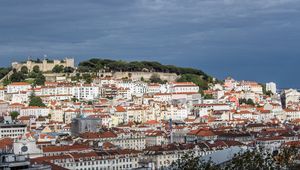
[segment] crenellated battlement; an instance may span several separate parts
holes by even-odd
[[[70,67],[74,68],[75,66],[75,62],[74,58],[66,58],[62,60],[55,59],[55,60],[44,59],[42,60],[36,59],[38,60],[28,60],[24,62],[12,62],[12,68],[15,69],[19,70],[24,66],[26,66],[30,72],[33,68],[33,67],[37,66],[39,67],[41,71],[45,72],[50,71],[56,66],[54,65],[62,65],[65,67]]]

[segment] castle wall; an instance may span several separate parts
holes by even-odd
[[[152,75],[154,74],[158,74],[162,80],[173,81],[174,81],[181,76],[176,75],[178,74],[173,73],[169,73],[153,72],[116,72],[112,73],[99,73],[99,77],[100,76],[102,75],[103,77],[107,76],[111,76],[115,78],[119,79],[127,77],[130,77],[130,74],[133,80],[140,80],[143,76],[144,80],[149,80]]]
[[[33,69],[33,67],[37,66],[39,67],[41,71],[45,72],[50,71],[56,66],[54,65],[63,65],[65,67],[70,67],[74,68],[75,67],[75,63],[73,58],[66,58],[63,62],[60,60],[53,60],[53,62],[48,62],[47,60],[43,60],[41,63],[31,62],[33,61],[28,61],[25,63],[15,63],[17,62],[12,63],[12,67],[15,69],[19,70],[24,66],[26,66],[31,72]]]

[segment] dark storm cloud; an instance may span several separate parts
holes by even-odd
[[[198,67],[220,78],[230,75],[239,79],[251,79],[264,82],[273,80],[283,86],[290,86],[299,87],[300,80],[297,78],[300,49],[298,45],[300,41],[299,29],[300,25],[300,1],[296,0],[181,0],[77,0],[54,0],[50,1],[38,0],[14,0],[6,1],[2,0],[0,4],[0,56],[3,60],[2,65],[7,64],[13,60],[21,60],[29,56],[40,57],[46,54],[54,58],[58,57],[73,56],[80,61],[90,57],[102,57],[132,60],[158,60],[164,63]]]

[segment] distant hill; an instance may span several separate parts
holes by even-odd
[[[77,71],[82,72],[97,72],[100,70],[111,71],[116,72],[120,71],[127,72],[138,72],[142,71],[147,72],[156,72],[171,73],[175,73],[181,77],[176,81],[182,82],[185,81],[189,81],[193,82],[199,86],[202,90],[208,88],[208,84],[213,82],[213,77],[210,76],[201,70],[192,68],[179,67],[172,65],[164,65],[158,62],[152,61],[136,61],[128,62],[120,60],[101,59],[97,58],[93,58],[86,61],[83,61],[79,63]]]
[[[152,61],[134,61],[130,62],[119,60],[102,59],[98,58],[93,58],[86,61],[80,62],[78,66],[77,72],[86,73],[93,73],[97,72],[101,70],[105,70],[107,72],[151,72],[156,73],[154,72],[167,73],[174,73],[181,77],[176,80],[179,82],[184,82],[186,81],[193,82],[199,86],[201,91],[207,89],[209,83],[214,83],[213,77],[198,69],[182,67],[178,67],[173,65],[164,65],[158,62]],[[23,81],[28,77],[21,72],[17,72],[19,73],[14,73],[14,76],[10,76],[9,80],[13,82],[18,81]],[[0,79],[4,77],[11,71],[11,68],[0,68]],[[164,81],[157,81],[157,77],[152,79],[157,83],[161,83]],[[32,77],[31,73],[27,76]]]

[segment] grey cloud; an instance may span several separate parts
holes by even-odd
[[[120,0],[74,0],[70,1],[64,0],[41,1],[31,0],[0,1],[0,57],[6,60],[1,64],[7,64],[12,60],[25,58],[29,56],[40,56],[44,54],[55,57],[75,56],[79,61],[89,57],[109,57],[118,59],[141,60],[158,60],[164,63],[198,67],[220,78],[229,75],[254,79],[261,81],[272,78],[283,86],[290,84],[297,85],[300,81],[289,77],[281,78],[286,73],[299,72],[288,65],[296,65],[300,51],[297,45],[300,41],[299,29],[300,25],[299,16],[300,4],[299,0],[172,0],[132,0],[128,1]],[[277,71],[281,60],[285,68],[275,76],[272,72],[264,71],[266,66],[273,71]]]

